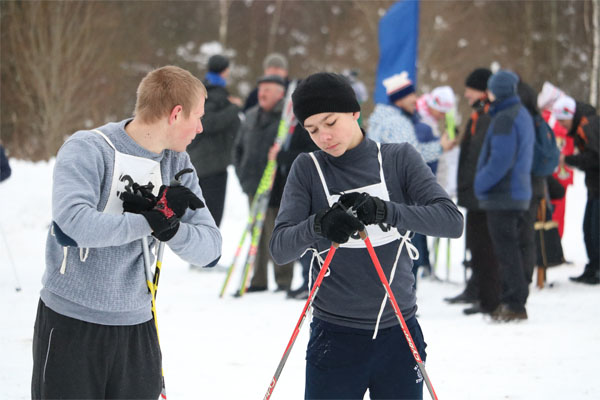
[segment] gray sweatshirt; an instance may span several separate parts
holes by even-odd
[[[402,235],[408,230],[432,236],[457,238],[463,233],[463,216],[438,182],[420,155],[410,144],[381,144],[382,164],[390,201],[386,201],[387,215],[385,222],[397,228]],[[314,316],[334,324],[363,329],[373,329],[385,292],[366,249],[339,248],[335,254],[330,265],[330,275],[325,277],[314,302]],[[301,154],[294,162],[286,184],[270,245],[272,255],[276,263],[283,264],[298,259],[307,247],[321,251],[328,249],[332,243],[314,233],[314,214],[328,206],[326,196],[313,161],[308,154]],[[320,151],[315,153],[331,194],[336,193],[380,182],[379,166],[376,143],[365,138],[359,145],[337,158]],[[414,316],[417,310],[412,263],[407,251],[403,248],[391,287],[405,319]],[[400,242],[396,240],[375,249],[388,280]],[[391,306],[387,303],[380,322],[380,328],[390,327],[398,323]],[[314,265],[312,275],[313,283],[319,271],[318,265]]]
[[[47,306],[59,314],[89,322],[107,325],[133,325],[151,320],[151,296],[147,288],[141,238],[147,235],[151,246],[155,242],[149,225],[142,215],[127,213],[116,215],[102,212],[108,200],[112,180],[115,152],[100,134],[90,131],[78,131],[67,140],[58,152],[53,174],[52,213],[54,228],[49,230],[46,248],[46,268],[42,282],[41,298]],[[187,210],[175,236],[166,243],[174,252],[187,262],[197,265],[206,265],[219,258],[221,253],[221,235],[206,207],[195,211]],[[123,130],[129,119],[116,123],[110,123],[99,128],[121,153],[151,159],[160,163],[162,181],[167,183],[183,168],[192,168],[188,154],[165,150],[159,154],[153,153],[140,146]],[[195,174],[184,174],[181,182],[202,199],[202,194]],[[70,244],[66,249],[64,275],[60,271],[63,262],[65,237]],[[163,269],[163,273],[168,273],[168,264]]]

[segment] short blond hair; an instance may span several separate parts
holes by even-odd
[[[172,65],[159,68],[150,72],[143,78],[138,87],[137,92],[137,96],[134,114],[137,119],[144,123],[153,123],[166,116],[168,116],[175,106],[180,105],[182,106],[184,116],[188,118],[192,109],[197,105],[200,98],[206,98],[207,92],[205,87],[202,82],[188,71]]]

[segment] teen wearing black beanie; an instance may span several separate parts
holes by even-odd
[[[320,253],[322,261],[333,242],[341,244],[329,264],[329,274],[325,277],[314,300],[310,339],[307,352],[305,398],[362,398],[368,389],[372,398],[422,398],[423,378],[415,368],[415,360],[393,310],[387,303],[386,295],[364,243],[355,235],[356,231],[366,229],[396,299],[421,359],[426,359],[425,342],[416,317],[417,310],[411,257],[405,247],[410,245],[410,231],[441,237],[458,237],[462,234],[463,218],[420,155],[409,143],[379,144],[365,137],[357,121],[360,115],[360,108],[349,82],[338,74],[319,73],[307,77],[293,93],[294,112],[320,151],[301,154],[294,162],[287,180],[270,244],[271,253],[276,263],[281,264],[298,259],[305,251]],[[311,283],[317,277],[321,266],[315,257],[311,270]],[[356,210],[356,217],[345,211],[349,206]]]

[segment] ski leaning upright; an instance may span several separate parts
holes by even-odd
[[[252,202],[247,223],[237,247],[233,260],[229,267],[227,274],[220,293],[220,297],[223,297],[244,245],[248,233],[251,232],[251,240],[240,282],[239,288],[236,292],[238,296],[242,296],[246,290],[249,275],[254,265],[256,254],[264,223],[265,214],[267,210],[270,198],[271,192],[277,169],[277,165],[276,160],[268,160]],[[277,133],[274,144],[278,144],[281,148],[293,133],[296,124],[296,120],[293,112],[292,101],[291,97],[297,85],[297,81],[295,80],[289,83],[287,90],[281,117],[278,127]]]

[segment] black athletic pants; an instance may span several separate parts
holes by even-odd
[[[158,399],[162,385],[161,366],[162,360],[154,320],[131,326],[109,326],[90,323],[67,317],[52,311],[40,299],[34,328],[33,349],[32,399]]]
[[[525,267],[526,255],[522,253],[525,247],[521,244],[534,239],[529,237],[530,231],[526,225],[530,222],[525,211],[509,210],[487,210],[487,216],[488,228],[498,262],[502,284],[501,302],[507,305],[512,310],[516,312],[524,311],[529,292],[528,287],[528,274]]]
[[[203,196],[205,200],[206,206],[210,212],[217,226],[219,226],[222,219],[224,208],[228,174],[226,170],[205,177],[199,178],[199,184],[202,190]]]
[[[475,281],[470,288],[478,288],[470,293],[480,300],[480,305],[485,312],[492,312],[499,305],[501,292],[501,281],[499,269],[491,237],[489,232],[487,219],[485,211],[476,211],[470,210],[467,212],[466,225],[466,236],[467,246],[471,252],[471,265]]]

